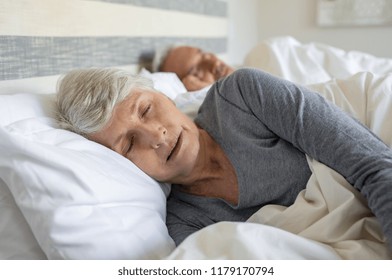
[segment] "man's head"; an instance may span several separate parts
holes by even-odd
[[[198,48],[189,46],[177,46],[170,49],[164,55],[163,59],[155,67],[155,71],[170,72],[175,72],[184,84],[187,89],[191,91],[200,89],[211,84],[219,79],[232,73],[234,69],[226,64],[215,55],[211,53],[205,52]]]

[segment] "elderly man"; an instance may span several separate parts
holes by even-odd
[[[172,72],[176,73],[187,89],[187,90],[192,91],[198,90],[211,84],[219,79],[232,73],[234,69],[226,64],[215,55],[204,51],[198,48],[190,46],[173,46],[166,49],[165,51],[157,52],[153,62],[153,71]]]
[[[334,78],[345,79],[359,72],[371,72],[375,74],[383,74],[392,72],[392,59],[376,57],[370,54],[356,51],[348,51],[320,43],[310,43],[304,44],[289,36],[268,39],[261,42],[248,52],[241,66],[256,68],[298,84],[306,85],[324,82]],[[169,48],[162,52],[157,51],[154,61],[153,71],[173,72],[177,74],[189,91],[200,89],[231,73],[234,69],[228,66],[214,55],[194,47],[177,45]]]

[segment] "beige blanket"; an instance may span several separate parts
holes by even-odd
[[[307,159],[313,172],[305,190],[301,192],[292,206],[288,207],[273,205],[265,206],[250,218],[249,222],[259,223],[273,226],[296,234],[303,237],[323,243],[330,246],[344,259],[392,259],[392,254],[385,242],[380,225],[372,213],[368,208],[366,202],[359,192],[353,189],[341,175],[324,165],[311,159]]]

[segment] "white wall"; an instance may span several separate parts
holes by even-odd
[[[235,64],[241,64],[245,55],[251,47],[255,45],[260,41],[270,37],[290,35],[305,43],[312,41],[324,43],[347,50],[356,50],[370,53],[377,56],[392,58],[392,25],[388,26],[366,27],[322,28],[317,26],[316,20],[317,0],[229,0],[229,60]]]
[[[271,36],[290,35],[295,37],[302,42],[316,41],[325,43],[348,50],[356,50],[368,52],[378,56],[388,57],[392,58],[392,25],[380,27],[363,27],[325,28],[317,27],[316,20],[317,0],[259,0],[259,39],[262,40]]]
[[[260,0],[227,0],[229,5],[228,11],[229,21],[229,25],[228,54],[227,52],[228,62],[232,65],[240,65],[242,64],[246,54],[259,42],[259,13],[260,11],[259,6]]]

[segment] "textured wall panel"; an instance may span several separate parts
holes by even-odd
[[[175,38],[162,37],[164,38],[134,37],[53,37],[1,36],[0,43],[0,80],[18,79],[22,78],[54,75],[68,71],[74,68],[93,67],[105,67],[138,64],[143,55],[151,53],[157,47],[161,45],[166,45],[177,42],[198,46],[206,50],[217,53],[225,53],[227,43],[225,38]]]
[[[57,75],[74,68],[87,67],[103,67],[133,65],[140,63],[140,59],[153,52],[157,47],[174,43],[194,45],[209,51],[224,55],[227,50],[227,2],[217,0],[170,0],[166,1],[156,0],[42,0],[38,1],[30,0],[0,0],[0,80],[11,80],[52,75]]]

